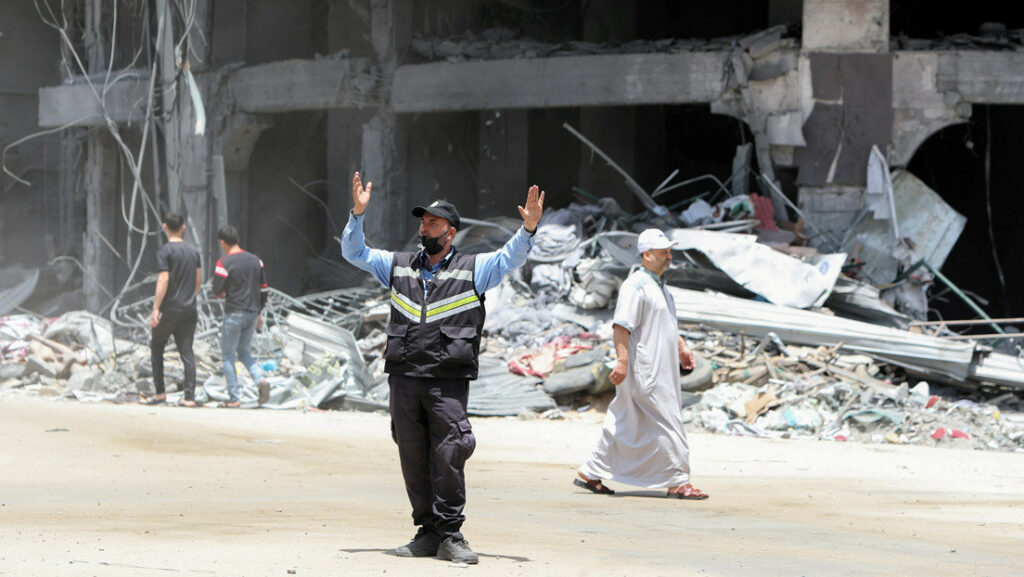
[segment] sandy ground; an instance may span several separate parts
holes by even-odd
[[[661,492],[608,483],[620,492],[612,497],[592,495],[570,485],[576,467],[598,439],[600,414],[566,421],[473,420],[479,448],[468,464],[467,538],[481,557],[479,566],[467,567],[431,559],[396,558],[390,551],[414,533],[385,414],[315,413],[82,404],[34,398],[0,397],[0,574],[24,576],[318,575],[452,575],[461,572],[507,576],[672,575],[748,576],[771,575],[1021,575],[1024,570],[1024,455],[939,448],[770,440],[690,434],[695,484],[712,495],[708,501],[692,502],[664,499]]]

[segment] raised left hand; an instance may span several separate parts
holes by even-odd
[[[528,231],[532,232],[536,231],[537,226],[542,216],[545,192],[539,190],[538,186],[534,185],[529,188],[527,201],[524,208],[522,205],[517,207],[524,222],[524,226]]]

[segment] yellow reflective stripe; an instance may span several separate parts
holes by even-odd
[[[393,288],[391,292],[393,298],[397,298],[408,307],[410,307],[416,311],[420,311],[420,305],[413,300],[399,292]]]
[[[407,303],[398,293],[393,290],[391,295],[393,304],[415,316],[418,321],[421,310],[418,308]]]
[[[475,301],[479,301],[479,297],[475,294],[474,294],[460,300],[447,304],[428,309],[427,314],[428,318],[434,315],[439,314],[458,307],[466,305]]]
[[[480,308],[483,304],[478,300],[465,305],[440,313],[434,315],[427,318],[426,322],[430,323],[437,322],[441,320],[476,308]]]
[[[428,310],[466,299],[468,297],[476,295],[475,290],[468,290],[445,299],[436,301],[430,304]]]

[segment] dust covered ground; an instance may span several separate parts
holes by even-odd
[[[1024,454],[941,448],[742,438],[690,433],[694,484],[712,495],[703,502],[667,500],[662,493],[608,483],[619,492],[613,497],[593,495],[570,485],[576,468],[598,439],[601,415],[593,412],[568,420],[474,419],[479,448],[467,465],[468,519],[463,531],[481,557],[479,566],[464,567],[432,559],[397,558],[390,551],[414,534],[386,415],[338,412],[308,413],[73,403],[13,396],[0,399],[0,574],[13,576],[324,575],[454,575],[468,573],[509,576],[670,575],[750,576],[763,575],[1020,575],[1024,560]]]

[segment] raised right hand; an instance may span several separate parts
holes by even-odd
[[[372,182],[367,182],[365,189],[363,187],[359,172],[355,172],[353,180],[353,214],[360,215],[364,212],[369,202],[371,194]]]

